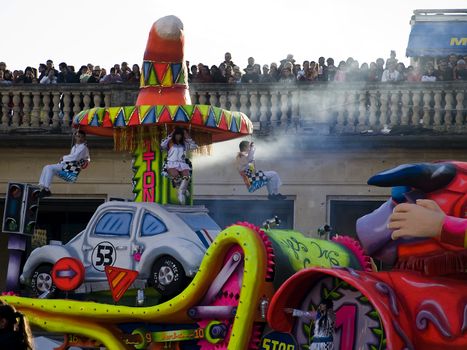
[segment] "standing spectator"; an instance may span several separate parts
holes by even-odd
[[[333,58],[329,58],[326,60],[327,66],[327,81],[334,81],[335,75],[337,71],[337,67],[334,64],[334,60]]]
[[[121,67],[121,71],[120,76],[123,82],[126,82],[128,79],[131,72],[131,70],[129,67],[127,62],[122,62]]]
[[[402,62],[398,62],[400,63],[397,63],[396,69],[399,73],[398,81],[406,81],[407,79],[406,70],[405,66]]]
[[[425,71],[422,76],[421,79],[422,82],[433,82],[437,81],[437,72],[434,68],[433,64],[430,62],[429,61],[426,65]]]
[[[377,71],[378,81],[380,81],[382,80],[382,76],[384,71],[384,59],[380,58],[379,57],[376,61]]]
[[[203,65],[196,78],[193,82],[198,83],[212,83],[213,81],[212,77],[211,76],[210,71],[208,66]]]
[[[8,71],[0,70],[0,85],[10,85],[13,83],[9,80],[7,80],[5,76],[6,76]]]
[[[196,65],[192,65],[190,68],[190,72],[188,76],[189,80],[189,82],[194,82],[198,75],[198,66]]]
[[[21,84],[25,83],[26,84],[37,83],[37,79],[35,78],[34,73],[32,69],[32,67],[26,67],[25,72],[23,75],[19,76],[18,77],[15,82],[15,83],[19,83]]]
[[[281,74],[284,67],[287,63],[295,64],[295,59],[294,59],[292,54],[288,54],[286,58],[286,59],[280,61],[280,65],[278,69],[279,73]]]
[[[121,77],[120,76],[117,72],[117,70],[114,65],[110,70],[110,74],[106,75],[102,78],[101,78],[99,82],[101,83],[108,84],[121,83],[122,81]]]
[[[246,71],[248,69],[253,69],[253,67],[255,63],[255,59],[253,57],[249,57],[248,60],[248,64],[246,68],[243,70]]]
[[[6,63],[4,62],[0,62],[0,71],[6,72],[4,71],[6,71]]]
[[[101,73],[101,71],[100,66],[95,66],[94,68],[93,66],[92,74],[87,81],[89,83],[99,83],[100,79],[102,78]],[[89,68],[89,65],[88,66]]]
[[[51,70],[55,71],[54,72],[54,74],[57,78],[59,72],[54,68],[54,64],[52,60],[50,59],[49,58],[46,62],[46,75],[48,75],[48,71]]]
[[[346,62],[344,61],[340,61],[336,72],[334,77],[334,81],[339,82],[345,82],[346,80]]]
[[[463,81],[467,80],[467,76],[466,61],[462,59],[457,61],[457,64],[454,71],[454,80],[463,80]]]
[[[276,82],[279,80],[279,75],[280,75],[277,64],[278,63],[272,62],[270,66],[270,70],[269,73],[275,83]]]
[[[282,83],[292,83],[296,81],[295,77],[293,74],[293,64],[290,62],[286,62],[281,72],[281,77],[280,75],[279,81]]]
[[[375,62],[371,62],[370,64],[367,81],[370,82],[379,82],[380,80],[378,76],[378,72],[376,63]]]
[[[346,64],[347,69],[345,81],[352,82],[359,81],[360,79],[359,61],[355,60],[352,59],[350,64]]]
[[[140,69],[138,64],[134,64],[130,73],[128,74],[127,83],[133,83],[131,84],[139,83],[141,78],[141,76]]]
[[[66,63],[63,62],[59,64],[59,68],[60,72],[58,75],[57,82],[60,83],[76,83],[77,81],[76,74],[70,71]]]
[[[77,79],[78,77],[80,83],[87,83],[87,82],[91,75],[89,71],[88,73],[88,67],[84,65],[83,66],[82,65],[78,71],[77,75]]]
[[[399,77],[399,72],[395,69],[396,67],[396,63],[393,61],[392,60],[389,64],[388,69],[384,70],[381,80],[383,82],[394,82],[398,81]]]
[[[323,57],[319,57],[318,64],[318,80],[321,81],[328,81],[328,68],[325,64],[325,58]]]
[[[420,82],[421,78],[421,73],[420,66],[416,64],[415,68],[412,66],[407,67],[407,81],[410,82]]]
[[[274,78],[269,74],[270,70],[269,71],[269,66],[265,64],[262,68],[262,74],[259,81],[261,83],[270,83],[275,82]]]
[[[226,67],[225,65],[225,70],[224,75],[226,79],[227,83],[229,83],[232,78],[233,80],[233,67],[229,65],[227,65]]]
[[[224,64],[226,67],[229,66],[233,68],[235,65],[232,60],[232,57],[230,52],[226,52],[224,56],[224,60],[225,59],[220,65]]]
[[[57,77],[54,69],[49,69],[47,75],[44,76],[40,81],[41,84],[57,84]]]
[[[398,59],[396,58],[396,54],[395,50],[391,50],[390,52],[390,56],[386,61],[386,67],[388,67],[390,61],[391,62],[395,62],[397,66]]]
[[[248,67],[243,70],[247,73],[242,76],[241,81],[243,83],[258,83],[259,81],[259,76],[255,70],[253,66],[246,66]]]
[[[234,71],[233,76],[229,79],[228,83],[231,84],[240,84],[242,80],[242,75],[240,71]]]
[[[118,74],[121,78],[121,69],[119,64],[114,64],[115,74]]]
[[[448,65],[448,64],[447,60],[440,60],[438,67],[438,80],[445,81],[452,81],[453,79],[453,71]]]
[[[306,77],[306,72],[307,72],[310,66],[310,62],[306,60],[306,61],[303,62],[303,68],[297,72],[297,80],[302,81],[300,80],[304,80],[305,75]]]
[[[448,64],[449,68],[454,69],[456,66],[458,59],[456,55],[454,54],[450,54],[448,58]]]
[[[227,80],[224,75],[223,76],[220,70],[217,66],[213,65],[210,70],[211,74],[212,80],[214,83],[227,83]]]
[[[360,67],[359,76],[358,80],[367,82],[369,81],[369,77],[370,73],[369,67],[367,63],[362,63],[362,65]]]
[[[39,83],[42,79],[46,74],[47,70],[47,66],[43,63],[42,62],[39,66],[38,70],[39,72],[39,78],[38,76]]]

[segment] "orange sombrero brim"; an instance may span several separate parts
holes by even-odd
[[[212,142],[219,142],[237,138],[249,135],[253,133],[253,127],[252,123],[246,115],[240,112],[233,112],[209,105],[141,105],[139,106],[109,107],[107,108],[94,108],[82,111],[73,118],[73,125],[90,134],[102,136],[113,137],[115,129],[120,129],[144,127],[165,127],[166,125],[183,126],[190,127],[192,131],[199,131],[203,133],[209,133],[212,137]]]

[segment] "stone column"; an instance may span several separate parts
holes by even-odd
[[[248,105],[248,92],[244,90],[240,92],[240,107],[239,111],[240,111],[246,114],[246,115],[250,115]]]
[[[396,126],[399,124],[398,115],[399,101],[400,95],[399,97],[399,93],[400,92],[392,90],[394,91],[391,91],[391,106],[390,117],[390,121],[389,125],[392,127]]]
[[[377,128],[377,121],[378,101],[378,92],[377,90],[373,90],[371,91],[370,92],[370,101],[369,122],[369,129],[373,130]]]
[[[358,96],[359,101],[359,105],[358,112],[359,110],[358,120],[357,131],[362,131],[367,129],[368,128],[367,123],[367,95],[366,97],[367,91],[365,90],[361,90]]]
[[[281,124],[281,129],[284,131],[287,127],[289,123],[288,118],[289,104],[289,100],[288,91],[284,90],[281,92],[280,103],[280,110],[281,114],[280,118]]]
[[[212,92],[208,92],[209,96],[209,99],[210,105],[217,107],[219,107],[219,99],[216,92],[214,91]]]
[[[52,98],[53,105],[52,112],[53,110],[52,124],[54,129],[59,128],[61,123],[59,115],[60,111],[60,105],[59,107],[60,99],[60,93],[58,92],[53,92],[53,100]]]
[[[355,131],[355,115],[356,91],[350,90],[349,90],[347,94],[346,103],[346,108],[348,112],[347,123],[345,127],[345,131],[347,132],[354,133]]]
[[[33,96],[33,105],[31,115],[31,126],[34,128],[38,128],[40,125],[40,104],[41,100],[39,92],[34,91],[32,94]]]
[[[408,90],[405,90],[401,91],[401,99],[402,103],[401,112],[401,125],[407,126],[409,123],[409,109],[410,97],[410,93]]]
[[[271,117],[270,119],[272,127],[276,127],[280,119],[279,114],[279,102],[278,91],[271,91]]]
[[[343,132],[345,127],[346,118],[345,117],[345,112],[346,108],[345,104],[346,98],[346,92],[344,91],[340,91],[336,94],[338,95],[336,99],[337,103],[336,102],[337,108],[337,120],[336,131],[339,133]]]
[[[111,105],[111,92],[109,91],[105,91],[104,94],[104,106],[105,108],[109,108]]]
[[[250,114],[249,116],[252,122],[258,122],[259,120],[259,107],[257,91],[252,91],[254,92],[250,92]]]
[[[83,110],[86,110],[90,108],[90,104],[91,100],[90,94],[89,92],[85,92],[84,94],[83,101],[84,105]]]
[[[21,126],[26,128],[30,127],[31,123],[31,97],[29,92],[23,92],[23,119],[22,124]]]
[[[8,91],[7,93],[2,93],[2,126],[2,130],[7,130],[9,127],[9,112],[10,112],[8,104],[9,104],[10,98]]]
[[[423,104],[424,102],[423,109],[423,127],[426,128],[430,128],[431,124],[430,119],[430,112],[431,108],[430,104],[432,99],[431,94],[431,92],[425,90],[423,93]]]
[[[220,108],[225,109],[227,109],[227,93],[225,91],[221,91],[223,92],[220,92],[219,100]]]
[[[452,117],[452,112],[454,104],[453,102],[454,100],[453,91],[447,90],[445,93],[445,105],[444,110],[445,108],[444,122],[446,131],[454,131],[452,130],[456,128],[454,126],[453,128]]]
[[[81,107],[80,105],[81,101],[81,97],[80,92],[75,92],[73,96],[73,114],[76,115],[81,111]]]
[[[441,92],[442,91],[438,90],[434,92],[434,106],[433,129],[441,131],[446,127],[441,125]]]
[[[259,120],[262,124],[266,124],[268,122],[269,102],[269,97],[268,92],[264,91],[261,93],[260,100],[260,105],[261,103],[260,109],[260,113]]]
[[[14,92],[13,93],[13,100],[12,98],[13,106],[13,112],[12,123],[12,127],[16,128],[19,127],[20,123],[20,100],[21,102],[20,92],[16,91]]]
[[[412,110],[413,111],[412,116],[412,120],[411,122],[412,126],[416,127],[420,125],[420,104],[422,91],[415,91],[413,92],[412,101],[413,105]]]
[[[207,104],[207,94],[205,93],[200,93],[199,96],[199,104],[203,105]]]
[[[99,108],[101,104],[101,96],[99,92],[95,92],[93,95],[93,100],[94,106],[95,108]]]
[[[43,127],[48,128],[50,127],[50,118],[49,114],[50,110],[50,95],[49,93],[45,93],[44,95],[43,93],[43,108],[41,114],[41,123]]]
[[[388,111],[389,92],[387,91],[382,91],[380,97],[380,106],[381,104],[380,111],[381,111],[380,116],[380,128],[381,128],[385,127],[383,126],[389,124]]]
[[[65,92],[63,98],[63,113],[64,113],[62,125],[62,129],[65,130],[69,129],[71,124],[71,117],[72,119],[71,112],[71,93],[69,92]]]
[[[236,92],[234,91],[233,91],[229,94],[230,110],[234,111],[238,110],[238,105],[237,107],[238,101],[238,97]]]

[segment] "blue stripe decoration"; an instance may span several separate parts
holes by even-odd
[[[206,126],[212,127],[216,128],[217,127],[213,110],[210,107],[210,110],[207,122],[206,121]]]
[[[151,107],[144,118],[142,124],[147,124],[156,123],[155,111],[155,107]]]
[[[189,120],[184,110],[182,110],[184,109],[179,107],[175,115],[174,120],[174,121],[179,122],[189,122]]]
[[[149,79],[150,71],[151,66],[152,66],[151,62],[143,62],[144,78],[146,85]]]
[[[176,82],[179,74],[182,67],[182,64],[180,63],[173,63],[175,64],[171,64],[172,71],[173,81]]]
[[[230,129],[230,131],[235,132],[237,133],[238,131],[238,129],[236,121],[234,118],[235,117],[232,117]]]
[[[125,125],[125,121],[124,114],[123,110],[120,110],[118,115],[117,116],[116,120],[114,125],[118,127],[124,127]]]
[[[209,244],[205,238],[201,231],[197,230],[199,231],[196,231],[196,233],[198,237],[205,247],[206,248],[210,247],[209,246]]]

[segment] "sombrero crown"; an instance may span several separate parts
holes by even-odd
[[[251,121],[242,112],[232,112],[214,106],[204,105],[192,105],[190,99],[187,80],[187,70],[184,60],[184,39],[183,24],[180,19],[175,16],[167,16],[159,19],[151,27],[144,56],[140,82],[140,89],[135,106],[95,108],[83,111],[74,117],[73,124],[92,134],[104,136],[114,136],[117,149],[134,149],[141,140],[149,137],[154,140],[160,138],[162,133],[166,132],[168,127],[181,126],[190,127],[193,138],[201,145],[241,137],[252,133],[253,129]]]

